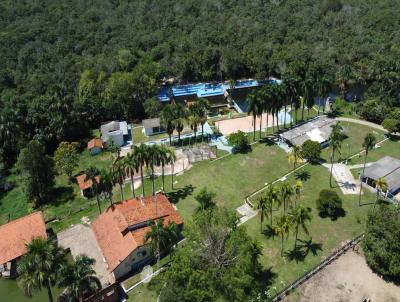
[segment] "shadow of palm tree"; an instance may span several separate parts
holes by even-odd
[[[179,202],[182,198],[183,199],[192,194],[195,188],[190,184],[191,185],[187,185],[184,187],[174,191],[166,193],[167,196],[170,201],[175,204]]]
[[[318,243],[314,243],[312,240],[312,238],[308,239],[310,240],[306,240],[298,239],[298,240],[301,244],[298,246],[303,249],[306,253],[307,255],[310,251],[314,256],[317,255],[318,251],[322,251],[322,244]]]
[[[276,273],[272,271],[272,267],[270,267],[263,270],[256,276],[256,280],[262,283],[262,286],[268,287],[272,285],[277,275]]]
[[[268,239],[273,238],[276,236],[276,233],[274,229],[269,225],[267,225],[263,231],[262,233],[268,238]]]
[[[295,174],[295,178],[298,180],[305,181],[309,180],[311,176],[310,172],[306,171],[303,170],[303,171],[296,172]]]
[[[286,258],[290,261],[291,261],[295,260],[297,264],[300,260],[302,263],[307,255],[307,253],[298,246],[297,247],[289,251],[286,251],[285,254]]]

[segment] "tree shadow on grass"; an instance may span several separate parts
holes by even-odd
[[[261,143],[259,144],[265,144],[267,146],[271,146],[275,145],[275,143],[272,138],[268,137],[264,137],[266,138],[262,138],[259,142]]]
[[[277,274],[276,273],[272,271],[272,267],[270,267],[265,269],[264,269],[259,272],[256,277],[256,280],[264,287],[268,287],[272,285],[277,276]]]
[[[334,213],[329,214],[329,215],[325,213],[319,213],[319,216],[322,218],[327,218],[329,217],[332,221],[336,221],[337,219],[341,217],[345,217],[346,215],[346,211],[342,208],[337,208],[334,212]]]
[[[274,238],[276,235],[276,233],[274,229],[269,225],[267,225],[264,229],[262,233],[268,238],[266,239]]]
[[[319,251],[322,251],[322,244],[313,242],[311,237],[310,239],[306,240],[298,239],[299,244],[292,250],[286,252],[285,254],[287,258],[291,261],[296,261],[296,263],[301,262],[303,262],[306,257],[310,253],[315,256],[317,255]]]
[[[304,181],[308,181],[311,177],[311,176],[310,172],[306,171],[302,170],[304,171],[296,172],[295,173],[295,178],[298,180]]]
[[[74,199],[74,192],[72,187],[54,187],[48,198],[49,201],[48,204],[58,206]]]
[[[180,188],[177,190],[170,192],[169,192],[166,194],[171,203],[175,204],[179,202],[182,198],[183,199],[192,194],[195,188],[190,184],[191,185],[187,185],[182,188]]]

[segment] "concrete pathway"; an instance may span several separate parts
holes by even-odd
[[[343,194],[348,195],[352,194],[355,195],[359,194],[360,188],[360,182],[357,180],[355,180],[348,166],[344,164],[340,163],[337,163],[333,165],[333,168],[332,173]],[[331,164],[325,163],[322,165],[325,167],[330,171],[331,167]]]
[[[238,224],[239,225],[243,224],[244,223],[257,215],[258,211],[259,210],[254,210],[249,204],[245,203],[244,204],[236,209],[237,211],[241,216],[240,220]]]

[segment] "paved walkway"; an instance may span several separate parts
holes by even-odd
[[[77,224],[57,234],[58,244],[64,248],[69,248],[74,259],[80,254],[84,254],[96,260],[94,267],[97,276],[100,280],[101,284],[104,286],[111,284],[115,282],[113,275],[107,270],[107,265],[98,245],[94,233],[90,227],[82,224]]]
[[[333,168],[332,173],[343,194],[348,195],[352,194],[354,195],[359,194],[360,188],[360,184],[359,180],[355,180],[348,166],[344,164],[340,163],[335,163],[334,165],[333,163]],[[325,163],[322,165],[327,168],[330,172],[331,166],[331,164]]]
[[[237,211],[241,216],[240,220],[238,224],[239,225],[243,224],[244,223],[257,215],[258,211],[259,210],[254,210],[249,204],[245,203],[244,204],[236,209]]]
[[[385,129],[380,125],[370,122],[363,120],[362,120],[351,118],[337,117],[339,118],[335,118],[335,120],[346,122],[356,123],[359,124],[371,127],[372,128],[386,132],[388,131]]]

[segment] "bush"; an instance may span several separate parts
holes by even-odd
[[[310,161],[314,161],[319,159],[322,149],[320,143],[314,141],[308,140],[304,142],[301,148],[302,157]]]
[[[341,199],[335,191],[325,189],[320,191],[319,196],[319,197],[316,202],[317,206],[318,211],[319,209],[319,214],[322,218],[329,217],[333,220],[337,219],[337,217],[342,216],[344,216],[344,211],[342,207],[342,201]]]
[[[228,141],[229,145],[233,146],[234,148],[234,152],[244,152],[248,151],[249,147],[249,144],[247,136],[241,131],[239,131],[230,135],[229,134]]]
[[[375,210],[370,212],[367,219],[365,235],[362,245],[366,260],[368,264],[373,270],[387,278],[396,281],[400,281],[400,214],[393,205],[381,204]]]
[[[385,119],[384,119],[381,125],[391,134],[396,132],[400,132],[400,121],[395,119],[387,118]]]
[[[380,124],[386,117],[389,113],[390,111],[390,107],[383,103],[378,101],[378,100],[371,99],[359,104],[358,111],[358,113],[363,119],[376,123]]]

